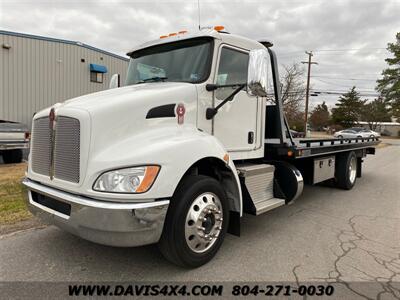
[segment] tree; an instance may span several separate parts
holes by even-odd
[[[396,35],[396,43],[388,43],[387,50],[393,54],[394,58],[386,58],[385,60],[390,67],[382,71],[383,78],[378,80],[377,81],[377,86],[376,88],[390,105],[392,114],[397,117],[400,117],[400,31]]]
[[[335,105],[336,107],[332,109],[332,119],[335,124],[338,124],[346,128],[351,126],[360,119],[364,104],[366,101],[361,100],[359,94],[355,89],[355,86],[353,86],[350,91],[344,94],[340,97],[338,101]]]
[[[306,89],[304,79],[304,69],[298,64],[293,64],[289,66],[283,66],[284,72],[280,79],[281,83],[281,91],[283,107],[286,117],[290,126],[291,127],[296,130],[303,131],[304,127],[304,119],[303,104],[305,100]]]
[[[304,109],[303,104],[305,101],[306,88],[304,78],[304,68],[299,64],[293,64],[288,66],[283,65],[284,71],[280,78],[281,86],[281,92],[283,107],[284,112],[289,124],[290,128],[300,131],[304,131]],[[271,93],[267,100],[272,102],[276,102],[275,101],[273,93]]]
[[[379,122],[390,122],[391,120],[389,110],[387,106],[387,102],[381,97],[380,97],[370,102],[365,104],[363,108],[362,116],[362,120],[368,122],[369,128],[372,130],[376,130],[376,128]]]
[[[328,125],[330,120],[330,114],[327,106],[325,102],[325,101],[321,104],[317,105],[312,112],[310,118],[310,122],[313,128],[319,130]]]

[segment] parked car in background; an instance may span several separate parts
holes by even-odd
[[[349,128],[351,129],[347,129],[339,131],[334,134],[335,137],[340,138],[359,138],[376,137],[380,137],[380,134],[374,131],[362,128],[362,130],[356,130],[359,128]]]
[[[291,129],[290,132],[293,138],[303,138],[305,137],[305,133],[303,132],[299,132]]]
[[[23,124],[15,122],[0,120],[0,156],[2,156],[4,163],[18,163],[22,161],[23,155],[23,149],[29,148],[29,141],[30,133],[27,126]]]

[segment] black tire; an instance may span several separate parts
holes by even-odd
[[[23,154],[21,149],[17,149],[13,150],[7,150],[3,151],[2,156],[3,156],[3,160],[5,164],[18,163],[22,162],[22,160]]]
[[[342,135],[338,135],[338,138],[341,139],[344,137]]]
[[[335,181],[337,187],[342,189],[349,190],[353,188],[356,182],[357,175],[357,158],[354,152],[354,151],[341,153],[336,156],[335,171]],[[355,175],[351,176],[350,165],[355,163]],[[354,169],[354,164],[353,167]]]
[[[192,268],[201,266],[211,260],[215,255],[219,249],[224,239],[229,221],[229,209],[226,195],[218,181],[210,177],[201,175],[191,175],[183,179],[173,196],[169,207],[164,225],[163,232],[158,245],[161,252],[167,260],[179,266]],[[220,233],[216,240],[208,250],[202,253],[197,253],[191,250],[186,241],[185,235],[186,217],[191,206],[195,199],[203,193],[213,193],[219,198],[222,208],[223,219]]]

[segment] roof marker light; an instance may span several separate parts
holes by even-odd
[[[214,30],[218,31],[222,31],[226,28],[224,26],[218,25],[216,26],[214,26]]]
[[[176,33],[171,33],[167,36],[176,36],[178,34]]]
[[[161,38],[160,39],[169,37],[167,35],[163,35],[159,37]]]
[[[184,34],[188,32],[187,30],[181,30],[183,31],[179,31],[178,34]]]

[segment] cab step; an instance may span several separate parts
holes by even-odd
[[[255,203],[254,202],[255,208],[255,215],[259,215],[273,209],[281,206],[285,204],[285,200],[280,198],[273,198],[267,200]]]
[[[275,166],[266,164],[245,164],[237,166],[237,168],[242,186],[242,190],[244,203],[244,211],[255,215],[259,215],[273,209],[285,204],[285,199],[277,198],[274,195],[274,176]]]

